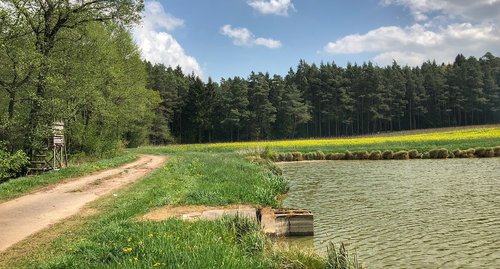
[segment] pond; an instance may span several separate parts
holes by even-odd
[[[481,159],[414,160],[406,161],[335,161],[283,163],[284,175],[289,179],[291,188],[285,202],[286,207],[309,209],[313,211],[315,219],[315,237],[293,239],[296,244],[312,245],[321,252],[325,252],[328,242],[345,242],[350,250],[355,250],[359,259],[370,268],[500,268],[500,158]]]

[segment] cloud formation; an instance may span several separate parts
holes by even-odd
[[[410,10],[416,20],[421,21],[429,20],[429,13],[434,12],[439,12],[452,17],[461,17],[461,18],[478,22],[483,21],[500,20],[500,0],[475,0],[471,1],[463,0],[458,1],[456,0],[381,0],[381,3],[385,5],[398,5],[406,7]]]
[[[288,16],[289,14],[289,10],[295,10],[295,8],[291,0],[248,0],[248,5],[249,5],[256,10],[261,13],[267,15],[271,15]]]
[[[146,1],[143,16],[143,24],[135,27],[132,31],[133,36],[141,52],[143,58],[153,63],[161,63],[167,66],[175,67],[180,66],[185,73],[193,73],[201,77],[203,76],[202,70],[199,64],[195,58],[186,54],[182,47],[173,36],[165,31],[171,31],[183,25],[184,21],[167,13],[159,2],[155,1]]]
[[[419,24],[404,28],[396,26],[382,27],[370,31],[364,34],[355,34],[346,36],[334,42],[330,42],[324,47],[324,51],[331,54],[347,54],[374,53],[378,54],[372,59],[379,64],[389,64],[393,59],[403,64],[416,65],[430,59],[434,59],[439,62],[449,62],[459,53],[463,53],[466,55],[475,55],[479,52],[484,53],[488,51],[498,51],[498,46],[500,43],[500,30],[496,25],[486,23],[475,25],[468,23],[457,23],[431,30],[430,26]]]
[[[250,47],[256,45],[264,46],[268,48],[274,49],[282,47],[282,43],[278,40],[267,38],[255,38],[254,34],[250,30],[246,28],[235,28],[228,24],[223,26],[222,26],[220,31],[223,35],[227,36],[233,40],[233,44],[239,46],[245,46]]]

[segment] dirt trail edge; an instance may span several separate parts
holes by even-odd
[[[30,235],[35,233],[61,220],[77,213],[86,204],[102,196],[139,179],[162,165],[166,160],[166,156],[146,155],[140,155],[137,161],[115,168],[70,180],[45,188],[40,191],[5,202],[0,204],[0,252],[6,249]]]

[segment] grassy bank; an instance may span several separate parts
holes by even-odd
[[[53,238],[54,230],[39,234],[22,242],[18,247],[0,258],[0,264],[6,268],[207,268],[280,268],[287,264],[306,264],[306,268],[324,268],[326,260],[312,253],[299,255],[297,251],[290,251],[290,258],[273,248],[271,243],[262,233],[256,224],[242,219],[227,219],[216,221],[185,222],[174,219],[156,223],[139,221],[137,217],[147,212],[151,209],[165,205],[184,205],[188,204],[207,205],[252,204],[266,206],[279,206],[278,196],[287,190],[286,181],[278,175],[272,173],[265,166],[251,163],[234,153],[185,153],[173,154],[165,167],[154,172],[144,179],[128,187],[113,195],[92,203],[86,210],[93,213],[90,217],[76,216],[54,228],[58,238]]]
[[[114,158],[105,159],[93,162],[76,165],[65,168],[58,171],[54,171],[34,176],[28,176],[14,179],[0,184],[0,202],[18,197],[33,191],[35,191],[46,186],[60,182],[65,179],[77,177],[81,176],[105,169],[115,167],[136,160],[137,156],[135,153],[125,152]]]

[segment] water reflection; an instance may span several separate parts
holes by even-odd
[[[415,160],[409,161],[344,161],[283,164],[286,176],[290,179],[291,189],[284,206],[309,209],[315,214],[315,235],[312,241],[316,250],[325,251],[329,241],[347,241],[350,247],[357,250],[360,260],[364,261],[370,268],[500,268],[500,158],[484,159]],[[307,244],[312,239],[302,238],[294,244]]]

